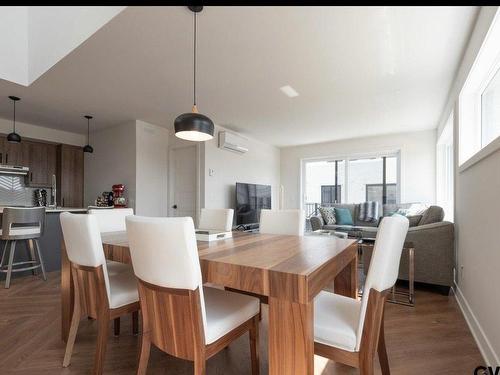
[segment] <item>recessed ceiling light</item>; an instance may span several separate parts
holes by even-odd
[[[280,88],[280,90],[286,95],[291,98],[296,97],[299,95],[297,91],[292,87],[289,85],[287,85]]]

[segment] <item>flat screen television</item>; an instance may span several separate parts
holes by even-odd
[[[261,209],[271,209],[271,185],[264,185],[241,183],[236,183],[236,207],[235,211],[236,217],[236,224],[239,225],[255,224],[259,222]]]

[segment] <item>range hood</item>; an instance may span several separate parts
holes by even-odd
[[[29,171],[28,167],[19,166],[5,165],[0,165],[0,175],[28,175]]]

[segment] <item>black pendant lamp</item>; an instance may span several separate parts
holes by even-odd
[[[194,44],[193,63],[194,67],[193,74],[193,103],[192,112],[179,115],[175,120],[174,126],[175,128],[175,135],[180,138],[191,141],[199,141],[197,142],[206,141],[212,139],[214,134],[214,124],[210,118],[204,115],[198,113],[196,105],[196,44],[197,28],[196,30],[197,22],[197,13],[202,11],[203,6],[189,6],[188,8],[194,13]]]
[[[13,132],[9,133],[7,137],[8,142],[13,143],[20,143],[21,139],[20,135],[16,133],[15,124],[16,126],[16,102],[20,100],[20,98],[15,96],[9,96],[9,97],[13,102]]]
[[[89,133],[90,119],[94,118],[93,117],[89,115],[87,115],[83,116],[87,119],[87,145],[84,146],[83,151],[83,152],[88,153],[93,153],[93,147],[91,146],[90,145]]]

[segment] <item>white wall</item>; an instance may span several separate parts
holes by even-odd
[[[301,159],[342,156],[367,153],[400,151],[401,163],[401,202],[418,202],[435,203],[435,188],[436,178],[435,173],[436,133],[435,129],[424,131],[351,139],[309,145],[281,148],[281,183],[284,187],[284,208],[299,208],[301,203],[300,190]]]
[[[465,169],[458,169],[459,144],[455,145],[455,213],[457,264],[456,296],[487,364],[494,366],[500,364],[500,327],[498,313],[500,309],[500,294],[498,286],[500,281],[498,270],[500,263],[500,245],[498,240],[500,201],[498,197],[500,190],[500,149]],[[483,7],[480,13],[448,101],[448,105],[443,112],[439,130],[443,129],[450,112],[455,108],[454,139],[458,139],[458,124],[465,119],[460,119],[460,108],[458,102],[458,97],[490,26],[498,7]]]
[[[16,132],[22,137],[30,138],[38,140],[41,140],[58,143],[62,143],[80,146],[86,145],[86,135],[48,128],[31,124],[23,123],[16,121]],[[13,124],[12,119],[6,119],[0,118],[0,133],[7,134],[11,133]]]
[[[24,6],[2,6],[0,9],[0,50],[2,54],[2,58],[0,58],[0,79],[3,79],[19,83],[24,85],[28,85],[28,7]]]
[[[141,121],[136,121],[136,212],[138,215],[155,216],[167,216],[168,200],[167,188],[168,144],[168,130],[164,128]]]
[[[6,7],[2,6],[0,10],[0,50],[2,54],[0,61],[0,78],[26,86],[32,83],[44,73],[87,39],[126,7],[122,6],[10,6]]]
[[[215,136],[212,140],[205,142],[202,148],[204,156],[204,162],[202,166],[204,186],[204,204],[204,208],[235,208],[235,182],[272,185],[272,208],[278,208],[280,177],[280,150],[276,147],[251,139],[246,139],[246,146],[250,150],[244,154],[239,154],[218,148],[218,132],[225,129],[216,125]],[[214,175],[209,177],[209,169],[214,169]]]
[[[96,198],[101,195],[103,191],[110,191],[113,184],[124,184],[126,189],[124,194],[128,201],[129,207],[135,208],[136,190],[136,124],[134,120],[114,127],[105,129],[91,133],[90,142],[94,149],[92,154],[85,153],[84,178],[84,201],[85,205],[93,205]]]
[[[28,73],[30,84],[102,27],[125,8],[124,6],[30,6],[28,10],[28,34],[29,38],[28,53],[29,68]]]
[[[125,184],[125,196],[128,200],[128,206],[133,208],[137,214],[147,216],[167,216],[167,163],[168,133],[167,129],[138,120],[132,121],[92,133],[90,142],[94,149],[93,154],[85,154],[85,196],[84,200],[86,205],[93,204],[95,199],[105,191],[111,191],[112,184]]]

